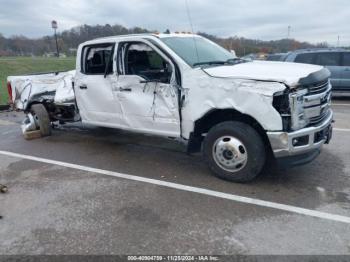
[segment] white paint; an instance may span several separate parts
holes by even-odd
[[[57,74],[51,73],[35,75],[13,76],[8,76],[7,81],[11,83],[13,101],[16,108],[21,110],[25,109],[28,102],[33,96],[41,93],[50,92],[56,91],[54,99],[56,104],[62,104],[68,101],[71,101],[75,99],[74,92],[72,86],[73,79],[75,75],[75,70],[71,70],[73,71],[61,72]]]
[[[75,100],[75,96],[72,84],[74,82],[75,70],[74,71],[70,71],[63,75],[59,81],[59,84],[56,90],[54,101],[57,104],[63,104],[69,102],[71,102]]]
[[[44,163],[85,171],[129,180],[146,183],[189,192],[196,193],[204,195],[233,201],[241,203],[270,208],[293,213],[339,222],[350,224],[350,217],[327,213],[283,204],[246,197],[206,189],[169,182],[126,174],[105,170],[90,167],[53,160],[32,156],[5,151],[0,151],[1,155],[29,160]]]
[[[323,69],[321,66],[312,65],[281,62],[261,61],[256,61],[252,62],[244,63],[233,66],[222,66],[205,69],[208,74],[217,77],[222,77],[252,79],[268,81],[275,81],[284,83],[291,87],[295,87],[298,83],[300,79],[318,71]]]
[[[3,120],[0,119],[0,125],[4,126],[13,125],[14,125],[14,123],[9,121]]]
[[[183,122],[182,129],[184,137],[188,138],[194,127],[195,121],[199,119],[209,112],[216,109],[234,109],[242,113],[250,116],[258,122],[266,130],[277,131],[283,128],[281,116],[272,105],[274,93],[285,90],[286,86],[283,84],[275,82],[266,82],[243,79],[217,78],[208,76],[204,71],[198,68],[198,69],[184,71],[182,75],[183,79],[183,88],[187,91],[186,102],[182,112]]]
[[[343,104],[333,103],[330,105],[335,106],[350,106],[350,104]]]
[[[345,129],[337,128],[333,128],[334,131],[345,132],[350,132],[350,129]]]
[[[81,72],[79,64],[76,71],[75,83],[77,87],[75,91],[77,104],[81,118],[84,123],[115,128],[143,133],[168,137],[180,137],[180,118],[178,104],[178,97],[177,88],[175,80],[175,68],[171,61],[153,44],[149,43],[139,36],[134,36],[132,40],[144,44],[133,45],[132,51],[154,51],[166,62],[173,73],[169,83],[155,83],[157,82],[144,83],[146,78],[138,75],[126,74],[121,72],[126,72],[124,64],[118,61],[120,70],[117,74],[117,64],[115,60],[113,64],[114,73],[105,77],[102,75],[87,75]],[[115,41],[116,48],[113,57],[127,57],[126,50],[130,50],[119,45],[119,41],[127,41],[123,38],[118,38],[115,40],[108,40],[109,44]],[[87,44],[85,43],[79,46],[77,53],[78,57],[83,55],[83,51]],[[88,86],[83,91],[78,87],[82,85]],[[88,45],[95,41],[89,41]]]

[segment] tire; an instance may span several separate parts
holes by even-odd
[[[203,150],[204,156],[210,168],[216,176],[222,179],[240,183],[246,183],[251,181],[257,177],[262,170],[266,160],[266,153],[264,143],[261,137],[257,131],[249,125],[241,122],[231,121],[227,121],[219,124],[210,129],[206,137],[205,137]]]
[[[34,117],[34,118],[39,126],[40,132],[43,137],[52,135],[51,134],[51,123],[48,112],[44,106],[45,105],[39,104],[35,104],[31,106],[30,111]]]

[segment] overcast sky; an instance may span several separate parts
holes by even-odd
[[[201,31],[220,36],[241,36],[254,39],[271,40],[286,38],[289,24],[291,28],[291,37],[315,43],[326,41],[333,45],[337,44],[338,34],[342,45],[350,45],[350,0],[226,0],[188,0],[194,27],[194,31]],[[162,31],[168,28],[172,31],[181,30],[190,30],[190,25],[186,10],[185,0],[54,0],[0,0],[0,33],[6,36],[17,35],[24,35],[30,37],[38,37],[51,34],[50,22],[54,19],[58,21],[59,30],[64,30],[83,24],[93,25],[98,24],[120,24],[127,27],[137,26]]]

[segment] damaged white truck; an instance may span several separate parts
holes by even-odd
[[[323,145],[331,140],[333,116],[330,106],[331,94],[330,74],[328,70],[319,66],[289,63],[246,61],[238,59],[230,52],[203,37],[189,34],[151,34],[147,35],[131,35],[98,39],[81,44],[78,49],[75,71],[63,72],[24,76],[8,76],[8,89],[15,108],[23,111],[27,114],[22,127],[24,133],[39,130],[43,136],[51,135],[51,124],[55,122],[66,123],[79,121],[97,126],[114,128],[180,139],[186,144],[188,153],[203,152],[205,158],[214,174],[221,178],[237,182],[248,182],[255,178],[262,170],[268,159],[273,159],[282,164],[297,165],[308,163],[318,156]]]

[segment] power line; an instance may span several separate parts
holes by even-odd
[[[185,0],[185,2],[187,14],[191,28],[192,34],[194,34],[194,32],[192,20],[189,6],[188,4],[188,0]],[[194,36],[193,37],[194,45],[196,53],[197,58],[197,62],[199,62],[199,56],[196,40]]]

